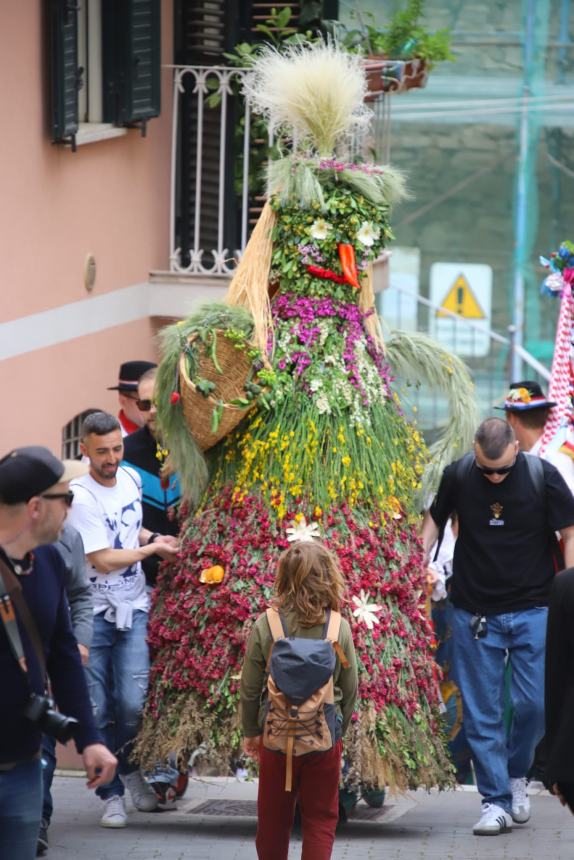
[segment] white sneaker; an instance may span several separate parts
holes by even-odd
[[[474,835],[496,835],[511,831],[512,827],[512,816],[501,807],[495,804],[486,803],[482,805],[482,812],[481,817],[473,828]]]
[[[519,823],[524,823],[529,820],[531,811],[530,802],[527,792],[527,780],[524,776],[523,778],[510,778],[510,787],[512,794],[512,806],[511,815],[514,822]]]
[[[158,805],[158,798],[153,788],[148,784],[139,770],[121,777],[130,794],[134,805],[138,811],[147,812],[154,811]]]
[[[121,828],[126,827],[127,821],[124,798],[117,795],[115,795],[104,801],[104,812],[100,821],[100,826],[108,828]]]

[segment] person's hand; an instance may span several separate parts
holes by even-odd
[[[82,752],[83,762],[88,778],[87,787],[93,789],[112,781],[117,765],[117,759],[108,749],[104,744],[97,743],[86,746]]]
[[[158,539],[151,545],[154,549],[154,554],[167,561],[175,561],[179,550],[179,543],[174,544],[163,542]]]
[[[164,544],[171,546],[179,547],[179,540],[177,536],[171,535],[167,535],[159,534],[154,541],[154,545],[159,544],[157,543]]]
[[[243,750],[246,755],[254,760],[259,761],[260,748],[260,736],[256,736],[254,737],[244,737],[243,742]]]
[[[78,649],[81,657],[82,665],[85,666],[87,665],[89,658],[89,648],[85,645],[81,643],[78,643]]]

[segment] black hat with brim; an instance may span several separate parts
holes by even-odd
[[[557,403],[546,398],[539,383],[529,380],[523,381],[511,384],[509,392],[505,399],[504,405],[495,407],[495,409],[517,413],[539,409],[549,409],[555,407]]]
[[[109,387],[107,390],[112,390],[132,392],[138,390],[138,383],[143,374],[153,368],[158,367],[155,363],[147,361],[137,360],[122,363],[120,367],[118,381],[117,385]]]

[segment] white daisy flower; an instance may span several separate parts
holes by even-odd
[[[374,625],[379,623],[376,613],[381,611],[383,607],[374,603],[369,603],[370,596],[362,589],[361,589],[358,597],[353,595],[352,600],[356,607],[353,611],[353,615],[361,622],[365,624],[369,630],[373,629]]]
[[[311,237],[318,240],[322,240],[327,238],[328,234],[332,227],[328,222],[323,219],[319,218],[314,221],[310,228],[310,233]]]
[[[311,542],[315,538],[320,538],[321,536],[318,524],[315,522],[308,524],[303,516],[296,524],[294,527],[288,528],[286,530],[288,542]]]
[[[358,231],[356,235],[357,240],[367,247],[371,247],[380,237],[380,230],[369,222],[364,221]]]

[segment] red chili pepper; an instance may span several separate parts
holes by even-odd
[[[173,391],[170,396],[170,402],[173,406],[174,405],[178,403],[180,399],[180,395],[177,391]]]
[[[338,246],[339,257],[343,273],[345,277],[345,281],[360,290],[360,285],[358,278],[354,248],[351,244],[343,243],[339,243]]]
[[[334,272],[332,270],[317,266],[311,265],[307,265],[307,271],[311,274],[319,278],[332,280],[337,283],[342,284],[347,282],[345,277]]]

